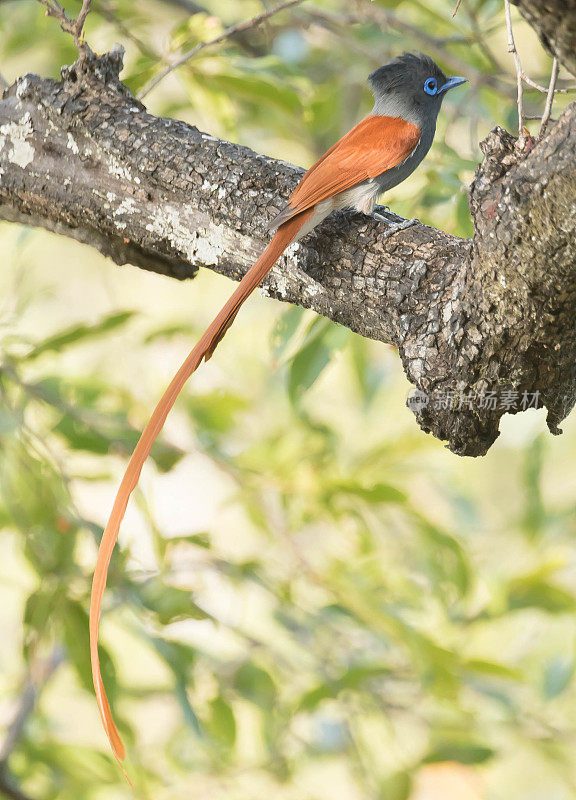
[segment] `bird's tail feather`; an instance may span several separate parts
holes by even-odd
[[[90,650],[93,680],[97,701],[104,727],[116,759],[120,762],[125,756],[125,748],[115,725],[101,675],[98,652],[98,639],[102,597],[106,586],[109,564],[120,526],[125,513],[130,495],[137,485],[141,471],[153,444],[160,432],[169,412],[188,378],[193,374],[203,360],[208,360],[232,323],[241,306],[270,270],[314,211],[310,209],[285,223],[277,232],[259,258],[242,279],[234,292],[192,350],[173,379],[156,407],[135,448],[116,496],[112,511],[101,540],[93,579],[90,609]]]

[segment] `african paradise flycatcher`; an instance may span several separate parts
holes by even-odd
[[[102,596],[105,588],[109,563],[130,495],[136,486],[145,460],[185,382],[204,360],[208,360],[235,318],[242,304],[265,277],[289,245],[305,236],[335,210],[350,208],[383,220],[374,210],[377,197],[405,180],[417,167],[430,149],[434,137],[438,113],[447,91],[465,82],[463,77],[447,77],[431,58],[422,54],[405,53],[373,72],[369,78],[375,101],[372,112],[332,147],[305,174],[282,211],[269,225],[277,231],[260,257],[243,277],[238,286],[181,366],[154,411],[132,455],[119,489],[101,541],[93,580],[90,611],[90,647],[93,679],[98,704],[105,729],[115,755],[119,762],[125,757],[125,749],[114,722],[102,680],[98,654],[98,635]],[[386,230],[385,236],[408,224],[401,223]]]

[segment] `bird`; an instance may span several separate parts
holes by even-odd
[[[373,71],[368,79],[374,96],[373,110],[329,149],[304,175],[282,210],[269,224],[276,232],[261,255],[246,273],[229,299],[215,317],[181,366],[156,407],[134,450],[119,488],[100,543],[92,584],[90,611],[90,652],[93,682],[101,718],[113,752],[127,778],[122,762],[125,757],[125,748],[114,721],[102,679],[98,653],[98,639],[102,600],[112,553],[131,493],[135,488],[148,454],[184,384],[201,363],[209,359],[231,325],[243,303],[261,282],[290,244],[300,240],[316,227],[333,211],[351,209],[373,216],[380,221],[388,221],[375,208],[377,198],[406,179],[424,159],[433,142],[438,114],[448,91],[467,81],[465,77],[447,77],[438,65],[426,54],[406,52]],[[386,227],[384,235],[391,235],[415,220],[410,220]]]

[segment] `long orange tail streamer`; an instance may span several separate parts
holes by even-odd
[[[98,653],[98,639],[102,597],[105,590],[110,559],[127,506],[130,495],[137,485],[141,471],[153,444],[163,426],[168,414],[185,383],[198,367],[203,359],[208,360],[232,323],[241,306],[266,275],[314,211],[312,207],[286,222],[280,227],[263,253],[242,279],[236,289],[185,360],[156,407],[135,448],[116,496],[112,511],[101,540],[93,579],[90,609],[90,650],[93,680],[97,701],[104,727],[116,759],[120,762],[125,756],[125,748],[114,722],[102,679]],[[120,763],[126,777],[126,772]]]

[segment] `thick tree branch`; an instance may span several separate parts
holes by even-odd
[[[576,347],[576,269],[574,200],[576,180],[576,106],[572,105],[543,141],[520,152],[509,135],[497,130],[485,143],[486,158],[477,175],[471,197],[477,233],[472,243],[419,224],[382,241],[380,225],[361,215],[336,214],[302,242],[291,247],[264,284],[270,296],[308,307],[368,337],[397,344],[408,377],[428,399],[427,405],[410,404],[423,427],[445,441],[454,452],[471,455],[484,454],[498,434],[498,422],[506,410],[520,411],[522,406],[485,408],[479,400],[462,402],[460,394],[495,392],[537,393],[537,405],[547,404],[553,431],[574,403]],[[118,80],[122,54],[118,50],[101,58],[89,57],[64,70],[61,83],[27,75],[8,89],[0,103],[0,218],[45,227],[91,245],[121,264],[126,262],[179,278],[192,277],[200,265],[237,279],[244,273],[269,239],[265,224],[279,209],[301,174],[301,170],[209,136],[179,121],[153,118]]]

